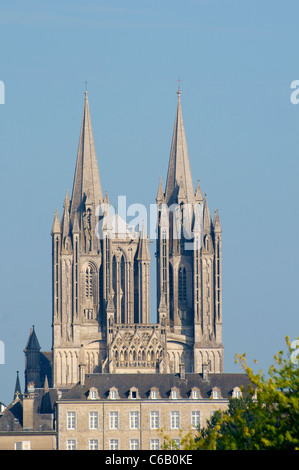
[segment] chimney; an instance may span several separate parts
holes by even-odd
[[[185,365],[184,363],[180,363],[179,368],[180,374],[180,378],[184,380],[185,380]]]
[[[34,419],[34,384],[35,383],[31,382],[27,385],[27,392],[23,397],[23,429],[33,429]]]
[[[79,375],[80,383],[81,385],[85,385],[85,364],[80,364],[79,367]]]
[[[208,381],[209,379],[209,364],[205,363],[204,363],[202,367],[202,373],[203,379],[204,381]]]

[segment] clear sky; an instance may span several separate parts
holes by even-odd
[[[223,231],[223,330],[225,372],[241,372],[234,362],[234,354],[246,352],[250,364],[255,358],[265,372],[277,351],[284,348],[286,334],[292,340],[299,336],[298,306],[299,254],[298,240],[299,106],[291,103],[291,82],[299,78],[299,0],[158,0],[13,1],[2,0],[0,7],[0,80],[5,84],[5,104],[0,104],[0,182],[1,200],[0,339],[5,345],[5,364],[0,364],[0,401],[8,404],[12,401],[17,369],[24,389],[24,348],[33,324],[43,351],[51,349],[51,231],[55,208],[61,213],[66,190],[71,192],[82,116],[86,80],[102,187],[107,190],[112,203],[116,204],[118,195],[126,195],[128,204],[141,203],[148,207],[155,202],[160,177],[165,185],[177,100],[177,79],[181,79],[181,100],[190,161],[194,183],[199,177],[202,191],[206,192],[211,213],[218,207]],[[155,320],[155,247],[152,243],[151,316]]]

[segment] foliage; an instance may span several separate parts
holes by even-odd
[[[205,428],[200,429],[194,438],[190,432],[185,436],[186,440],[181,445],[188,445],[185,449],[213,450],[299,450],[299,365],[291,359],[292,349],[288,336],[285,340],[289,350],[286,359],[282,350],[274,356],[275,362],[269,369],[267,378],[261,371],[255,374],[246,362],[246,355],[236,355],[236,359],[250,379],[252,386],[247,390],[243,390],[243,398],[231,398],[226,411],[217,411],[208,422]]]

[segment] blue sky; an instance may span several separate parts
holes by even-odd
[[[128,203],[141,203],[148,207],[155,202],[160,175],[165,185],[177,98],[177,78],[181,79],[183,115],[193,179],[200,179],[202,191],[207,193],[210,211],[219,208],[223,234],[223,332],[225,372],[240,372],[240,367],[234,363],[234,354],[246,352],[250,364],[256,358],[259,366],[266,371],[275,353],[284,347],[286,334],[292,340],[299,336],[297,291],[299,259],[298,234],[299,106],[291,103],[291,82],[299,78],[298,43],[298,2],[244,0],[76,1],[2,1],[0,8],[0,79],[5,85],[5,104],[0,106],[0,187],[2,203],[0,257],[0,340],[5,344],[5,364],[0,364],[0,401],[8,404],[12,399],[17,369],[24,389],[24,350],[30,329],[34,325],[43,351],[51,349],[51,229],[55,208],[61,213],[66,190],[71,191],[82,115],[85,85],[87,80],[92,122],[103,190],[107,189],[111,203],[116,203],[118,195],[126,195]],[[152,243],[152,315],[155,319],[155,276],[154,247]]]

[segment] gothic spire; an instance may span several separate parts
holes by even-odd
[[[62,225],[62,237],[64,238],[68,236],[69,234],[70,228],[69,211],[70,205],[70,201],[68,191],[67,191],[64,204],[64,208],[61,225]]]
[[[17,371],[17,375],[15,387],[14,394],[14,400],[19,399],[21,399],[22,395],[20,382],[19,377],[19,371]]]
[[[84,199],[87,198],[89,202],[94,204],[96,209],[102,200],[102,192],[100,180],[97,160],[94,141],[90,115],[87,90],[85,96],[84,109],[80,136],[75,173],[73,187],[71,206],[71,221],[74,222],[74,217],[75,213],[80,207]]]
[[[33,326],[31,330],[30,328],[30,334],[24,351],[33,350],[40,350],[40,346],[36,335],[34,325]]]
[[[215,212],[213,224],[214,233],[221,233],[221,225],[218,210],[218,208]]]
[[[207,201],[207,195],[205,194],[204,204],[203,209],[203,229],[205,233],[210,233],[211,231],[212,226],[211,223],[211,218],[209,209]]]
[[[159,204],[163,202],[164,198],[164,192],[162,184],[161,177],[160,178],[158,190],[157,196],[156,198],[156,202]]]
[[[148,261],[152,258],[150,258],[149,246],[149,242],[146,231],[144,222],[143,220],[143,224],[139,239],[139,246],[137,255],[137,259],[140,260],[144,261]]]
[[[52,236],[55,233],[60,233],[61,231],[61,229],[59,221],[58,213],[57,208],[55,212],[54,219],[52,229]]]
[[[194,190],[188,153],[184,127],[182,113],[180,96],[182,91],[177,91],[178,97],[177,109],[174,128],[170,156],[168,171],[165,194],[165,199],[167,204],[177,202],[176,197],[180,185],[181,193],[185,193],[185,202],[190,203],[194,202]]]

